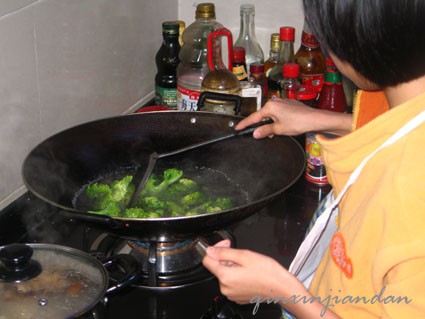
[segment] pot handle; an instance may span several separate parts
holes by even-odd
[[[116,229],[122,228],[122,223],[111,217],[104,215],[95,214],[87,212],[69,211],[64,210],[60,210],[59,213],[61,216],[67,219],[72,219],[86,222],[90,223],[94,223],[98,225],[105,225],[111,228]]]
[[[111,279],[115,283],[107,289],[106,294],[107,295],[114,293],[128,286],[135,281],[140,277],[142,271],[142,267],[138,262],[135,257],[127,254],[118,254],[103,260],[103,265],[106,269],[110,275],[110,279],[113,278],[113,274],[120,273],[121,278],[117,279]]]
[[[205,91],[200,94],[197,104],[198,110],[199,112],[204,105],[206,99],[212,99],[216,100],[234,102],[235,104],[234,110],[235,114],[235,115],[239,115],[241,111],[241,107],[242,99],[239,95],[230,94],[226,94],[208,91]]]

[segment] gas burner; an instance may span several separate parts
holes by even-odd
[[[205,269],[202,264],[202,259],[208,246],[212,245],[224,239],[230,239],[233,247],[235,241],[232,235],[226,231],[220,231],[197,238],[171,242],[141,241],[130,241],[107,234],[101,234],[93,243],[90,249],[92,253],[101,257],[108,257],[119,254],[131,254],[137,259],[142,267],[142,277],[136,285],[144,289],[158,291],[171,288],[183,288],[213,278],[212,274]]]

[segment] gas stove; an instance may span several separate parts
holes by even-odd
[[[65,219],[58,214],[56,209],[29,193],[25,194],[0,212],[0,246],[17,242],[28,243],[41,242],[68,246],[85,251],[101,259],[116,254],[131,254],[143,265],[142,274],[137,282],[109,297],[107,304],[107,318],[188,319],[212,318],[212,310],[224,311],[220,318],[244,318],[267,319],[280,318],[280,308],[276,305],[261,305],[258,312],[252,315],[253,305],[238,305],[230,302],[221,296],[217,280],[201,264],[202,256],[206,247],[226,238],[230,239],[234,247],[248,249],[271,256],[287,268],[303,238],[310,219],[318,203],[329,191],[329,187],[318,187],[300,178],[295,184],[270,204],[250,217],[226,229],[196,238],[167,243],[130,241],[117,237],[73,220]],[[110,277],[114,280],[113,272]]]

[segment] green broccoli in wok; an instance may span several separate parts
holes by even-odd
[[[214,199],[209,196],[200,188],[196,182],[190,179],[183,177],[183,171],[175,168],[170,168],[163,172],[162,178],[152,175],[148,180],[139,197],[136,201],[135,207],[127,207],[130,200],[135,190],[135,185],[132,184],[133,177],[129,175],[116,180],[109,184],[104,184],[96,182],[87,186],[85,190],[85,194],[93,203],[93,209],[90,213],[102,214],[114,217],[139,218],[149,218],[174,217],[195,215],[218,212],[230,208],[232,204],[229,198],[218,198]]]

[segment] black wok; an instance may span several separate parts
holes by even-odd
[[[136,219],[114,218],[87,213],[88,208],[78,202],[78,196],[83,186],[101,177],[120,176],[135,172],[136,168],[147,164],[149,154],[153,151],[161,153],[232,132],[234,125],[242,118],[218,113],[196,112],[165,111],[129,115],[103,119],[83,124],[63,131],[49,138],[34,148],[25,159],[22,170],[24,182],[30,191],[45,201],[62,209],[58,212],[73,219],[85,221],[114,234],[128,238],[164,241],[190,237],[224,228],[247,217],[265,206],[284,191],[298,179],[304,170],[305,160],[304,151],[293,138],[279,136],[257,140],[253,139],[251,135],[239,137],[191,151],[172,157],[171,162],[160,164],[158,169],[176,166],[206,184],[218,195],[229,196],[234,200],[236,206],[228,210],[213,214],[193,216],[150,219]]]

